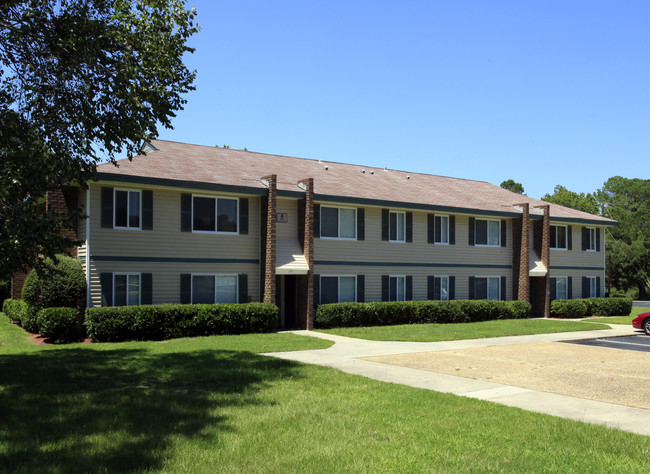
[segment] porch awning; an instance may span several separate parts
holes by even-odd
[[[533,248],[531,248],[529,254],[529,277],[536,277],[545,276],[548,272],[547,268],[543,263],[541,259]]]
[[[276,242],[276,274],[284,275],[308,274],[309,267],[301,246],[297,238],[278,238]]]

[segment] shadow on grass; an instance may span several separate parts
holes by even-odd
[[[0,472],[37,472],[136,471],[163,468],[167,450],[180,437],[201,440],[210,431],[209,442],[218,443],[218,432],[236,429],[222,413],[226,407],[266,404],[273,402],[259,400],[258,391],[277,378],[296,377],[296,363],[259,356],[248,352],[209,350],[186,353],[153,354],[146,351],[125,349],[101,351],[76,348],[63,350],[47,350],[36,353],[0,356]]]

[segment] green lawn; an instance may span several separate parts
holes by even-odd
[[[168,341],[47,347],[33,345],[25,334],[0,315],[0,472],[378,472],[646,472],[650,449],[650,438],[472,399],[375,381],[330,369],[261,356],[255,352],[312,345],[311,339],[285,334],[276,335],[211,337]]]
[[[470,323],[432,324],[422,324],[387,326],[344,328],[329,329],[320,331],[355,338],[380,341],[402,341],[425,342],[471,339],[506,336],[594,330],[599,329],[610,329],[606,325],[587,322],[564,321],[535,319],[514,319],[510,320],[498,320]]]
[[[609,324],[620,324],[631,325],[634,318],[641,313],[650,312],[650,307],[633,307],[632,311],[630,316],[618,316],[608,317],[592,318],[587,321],[590,321]]]

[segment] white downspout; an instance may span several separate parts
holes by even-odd
[[[90,278],[90,213],[90,183],[86,192],[86,209],[85,209],[87,218],[85,223],[86,227],[86,266],[86,280],[87,288],[86,303],[86,307],[89,308],[91,303]]]

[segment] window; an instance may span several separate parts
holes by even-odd
[[[194,274],[192,277],[191,300],[193,304],[235,303],[238,303],[238,279],[237,275],[208,275]]]
[[[125,228],[140,229],[140,224],[141,206],[140,191],[136,191],[120,190],[116,189],[114,197],[114,228]]]
[[[449,300],[449,276],[436,276],[434,279],[434,284],[437,288],[434,289],[434,295],[437,296],[439,295],[439,299],[445,301]]]
[[[355,302],[357,298],[356,291],[356,276],[320,276],[320,304],[325,304],[343,302]]]
[[[238,200],[231,198],[221,198],[197,196],[193,196],[192,216],[193,230],[199,232],[237,233],[238,229]]]
[[[555,293],[556,299],[568,299],[568,290],[567,277],[556,277],[556,288]]]
[[[356,209],[331,207],[321,206],[320,211],[320,236],[324,238],[356,239]]]
[[[550,248],[559,249],[567,249],[567,226],[561,225],[550,225]]]
[[[500,246],[500,231],[501,225],[499,220],[494,220],[476,219],[475,222],[475,245],[494,246]]]
[[[435,227],[435,232],[434,242],[442,244],[449,244],[449,216],[443,216],[437,215],[434,217]]]
[[[405,242],[405,212],[395,212],[391,211],[389,214],[389,241],[401,242]]]
[[[588,245],[587,250],[590,251],[596,251],[597,247],[597,237],[596,228],[590,227],[588,229],[587,227],[588,239]]]
[[[500,277],[475,277],[475,299],[500,300],[500,281]]]
[[[594,298],[598,297],[597,277],[588,277],[589,283],[589,298]]]
[[[115,273],[113,281],[113,306],[131,306],[140,304],[140,273],[127,273],[123,274]]]
[[[406,276],[389,276],[389,301],[406,301]]]

